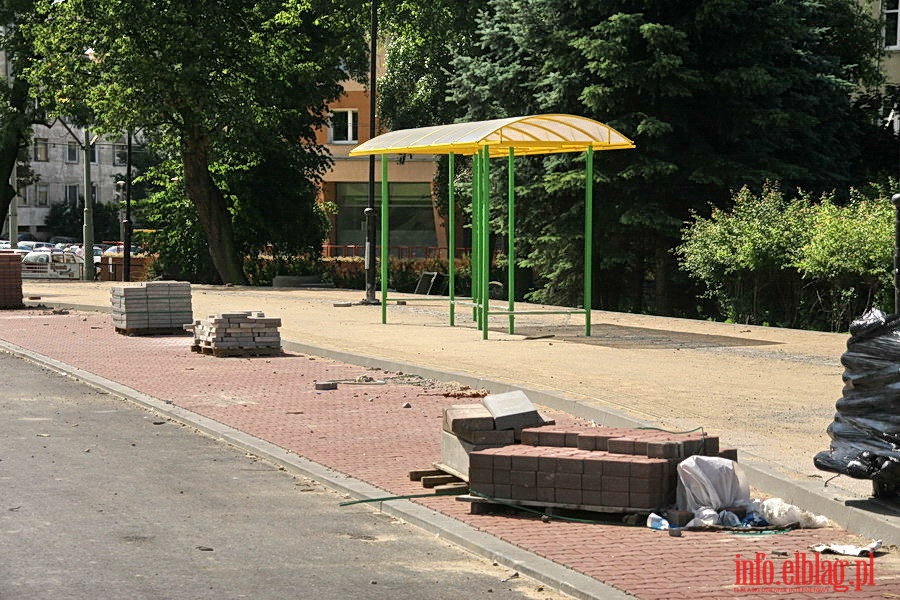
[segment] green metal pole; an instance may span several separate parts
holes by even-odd
[[[490,262],[491,258],[489,216],[490,207],[489,152],[487,145],[482,150],[483,159],[482,182],[483,186],[482,209],[482,248],[483,260],[482,287],[481,291],[483,307],[482,314],[482,339],[488,339],[489,322]]]
[[[388,207],[389,201],[388,164],[388,158],[386,154],[381,154],[381,161],[381,243],[381,297],[382,323],[386,323],[387,309],[387,297],[389,270],[389,228]]]
[[[451,152],[448,157],[448,250],[448,266],[450,309],[450,327],[455,326],[455,230],[456,226],[455,219],[455,154]]]
[[[586,152],[586,163],[585,210],[585,232],[584,265],[584,298],[585,320],[585,335],[589,337],[591,333],[592,280],[592,253],[593,187],[593,148],[589,146]]]
[[[473,319],[480,330],[481,322],[481,313],[479,305],[480,293],[480,215],[481,178],[480,174],[481,162],[479,153],[473,153],[472,158],[473,173],[472,192],[471,223],[471,232],[472,244],[470,259],[471,285],[471,294],[473,305]]]
[[[508,309],[510,312],[514,311],[515,305],[516,278],[515,235],[515,183],[514,160],[514,147],[509,147],[508,162],[508,253],[508,268],[507,279]],[[509,314],[509,334],[514,334],[515,328],[515,315]]]

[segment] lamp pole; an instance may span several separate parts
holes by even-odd
[[[375,156],[370,154],[369,158],[367,207],[364,212],[366,223],[365,261],[366,296],[362,304],[381,304],[376,298],[376,287],[375,242],[377,233],[376,228],[375,187]],[[371,0],[369,86],[369,139],[375,138],[376,129],[375,122],[376,100],[376,59],[378,22],[377,18],[378,4],[377,0]],[[386,286],[387,282],[381,282]]]
[[[83,281],[93,281],[95,273],[94,260],[94,251],[93,205],[91,174],[91,154],[92,144],[89,130],[85,127],[83,148],[84,158],[84,186],[85,190],[84,197],[83,226],[84,264]]]
[[[127,132],[126,159],[125,200],[125,217],[123,223],[123,281],[131,281],[131,246],[132,232],[131,209],[132,164],[132,130],[130,127]]]
[[[14,190],[13,196],[9,205],[8,214],[9,236],[10,248],[16,250],[18,242],[18,219],[17,208],[19,191],[17,173],[17,164],[14,164],[12,177],[13,179],[12,185]]]

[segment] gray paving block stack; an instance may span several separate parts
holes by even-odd
[[[193,351],[222,356],[272,355],[281,353],[281,337],[278,329],[281,325],[281,318],[266,317],[264,313],[257,311],[243,311],[239,312],[220,313],[184,326],[186,330],[193,331],[194,337]]]
[[[111,290],[112,315],[115,328],[120,333],[132,335],[159,333],[177,333],[183,331],[183,326],[192,322],[193,318],[190,282],[156,281],[143,283],[136,286],[114,286]]]

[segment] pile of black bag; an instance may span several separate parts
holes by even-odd
[[[844,388],[842,397],[836,403],[837,414],[827,430],[832,440],[830,450],[818,453],[814,458],[814,464],[818,469],[847,475],[854,478],[872,480],[874,493],[878,497],[896,497],[900,489],[900,315],[886,315],[876,307],[851,323],[847,350],[842,356]]]

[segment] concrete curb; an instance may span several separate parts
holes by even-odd
[[[873,498],[862,500],[821,484],[805,481],[803,474],[797,474],[795,479],[774,470],[769,462],[739,449],[741,465],[748,478],[750,485],[816,514],[823,515],[847,530],[862,536],[883,540],[885,544],[900,545],[900,508]],[[653,427],[652,423],[633,418],[613,409],[600,408],[565,397],[552,391],[518,386],[495,380],[346,352],[288,340],[283,340],[284,350],[318,356],[359,366],[417,375],[441,381],[453,381],[477,389],[484,388],[496,393],[518,390],[524,391],[533,402],[604,426],[619,427]],[[109,308],[90,305],[75,305],[63,303],[44,303],[45,306],[54,306],[92,312],[109,312]]]
[[[874,539],[881,539],[886,544],[900,545],[900,523],[889,518],[900,516],[900,508],[874,499],[860,500],[838,490],[826,488],[823,484],[794,480],[773,470],[769,464],[753,454],[739,451],[741,465],[748,478],[750,485],[816,514],[823,515],[853,533]],[[360,366],[420,375],[424,377],[444,381],[453,381],[475,388],[485,388],[496,394],[521,389],[537,404],[592,421],[598,425],[614,427],[654,427],[653,423],[635,419],[613,409],[603,409],[544,390],[529,388],[448,371],[440,371],[409,364],[369,357],[294,342],[284,341],[285,350],[319,356]]]
[[[355,499],[372,499],[386,497],[387,491],[346,475],[298,455],[269,442],[118,383],[10,343],[0,340],[0,349],[41,366],[67,375],[90,386],[119,397],[191,427],[209,436],[261,457],[292,472],[308,477]],[[389,503],[378,502],[378,510],[405,521],[488,560],[496,562],[580,600],[626,600],[634,597],[606,584],[501,540],[424,506],[404,500]]]

